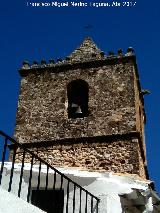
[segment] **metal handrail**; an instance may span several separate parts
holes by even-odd
[[[20,143],[19,143],[14,139],[9,136],[2,131],[0,131],[0,137],[1,135],[4,139],[4,143],[2,147],[3,147],[0,174],[0,186],[2,182],[3,173],[5,158],[8,146],[8,141],[15,145],[13,149],[12,162],[11,170],[10,175],[8,188],[8,192],[10,192],[12,187],[13,176],[14,172],[14,168],[16,157],[16,151],[18,147],[21,150],[23,154],[22,155],[20,176],[18,192],[18,197],[20,197],[21,193],[22,181],[25,162],[25,157],[26,153],[30,155],[31,163],[29,178],[28,192],[27,197],[27,202],[31,201],[30,200],[32,174],[33,164],[34,159],[38,161],[39,161],[39,170],[37,182],[37,190],[41,189],[40,188],[40,180],[41,170],[42,164],[46,166],[47,170],[46,179],[46,183],[45,188],[47,191],[48,185],[48,173],[49,169],[54,171],[54,182],[53,189],[55,189],[56,175],[60,175],[61,181],[60,189],[64,188],[63,187],[63,180],[64,178],[67,182],[67,187],[66,191],[67,191],[66,212],[70,212],[68,210],[69,206],[68,202],[69,198],[69,187],[70,183],[72,183],[74,187],[72,188],[74,189],[73,194],[73,211],[71,212],[75,212],[75,207],[76,203],[75,198],[75,193],[78,188],[80,193],[79,202],[79,213],[83,212],[82,209],[81,202],[82,196],[82,192],[85,193],[85,198],[86,200],[84,213],[90,212],[86,209],[88,209],[88,198],[90,195],[90,210],[91,213],[95,212],[98,213],[98,204],[100,200],[98,198],[78,184],[61,172],[34,153],[25,147]]]

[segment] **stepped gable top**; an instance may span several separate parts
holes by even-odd
[[[96,46],[96,45],[91,38],[88,37],[86,38],[85,39],[80,46],[80,47],[73,51],[69,57],[70,60],[73,61],[77,62],[82,61],[86,61],[92,59],[93,61],[93,58],[97,59],[101,59],[102,57],[101,53],[103,52]]]

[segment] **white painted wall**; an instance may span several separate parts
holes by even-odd
[[[45,212],[36,207],[15,196],[14,194],[8,192],[0,187],[0,213],[41,213]]]
[[[97,172],[93,172],[83,171],[77,168],[57,168],[58,170],[66,175],[83,187],[96,196],[101,200],[99,204],[99,213],[122,213],[122,206],[121,205],[120,195],[125,195],[127,199],[127,202],[134,200],[145,206],[145,211],[142,212],[146,213],[155,212],[153,209],[153,204],[151,193],[148,187],[150,181],[141,180],[136,176],[127,175],[129,176],[116,175],[106,172],[101,173]],[[28,190],[28,180],[30,168],[30,164],[26,163],[24,167],[24,175],[22,187],[22,197],[25,201]],[[16,195],[18,191],[18,187],[21,165],[21,164],[15,164],[13,179],[12,192]],[[7,189],[8,185],[9,177],[11,166],[11,162],[5,162],[4,168],[4,172],[2,180],[2,188]],[[39,168],[38,165],[34,165],[33,169],[32,188],[36,188],[37,184],[37,180]],[[70,184],[69,205],[69,213],[74,211],[72,209],[73,203],[73,186],[74,185]],[[45,188],[46,166],[42,166],[41,173],[42,171],[40,188]],[[49,181],[48,188],[52,189],[53,183],[53,178],[54,172],[49,169]],[[79,213],[79,188],[76,191],[76,206],[75,213]],[[65,213],[66,208],[65,208],[67,196],[66,197],[67,182],[64,180],[63,184],[65,196],[64,201],[64,213]],[[85,212],[85,201],[86,197],[84,192],[82,195],[82,213]],[[91,212],[91,207],[90,205],[91,201],[90,197],[88,197],[88,212]],[[56,188],[60,188],[60,178],[57,178]],[[94,209],[96,209],[96,203],[94,203]],[[128,213],[129,211],[125,210],[123,213]],[[136,213],[136,211],[133,212]]]

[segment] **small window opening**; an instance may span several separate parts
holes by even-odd
[[[68,98],[68,117],[71,118],[82,118],[88,116],[88,84],[84,80],[78,79],[80,80],[76,80],[69,83],[67,88]]]

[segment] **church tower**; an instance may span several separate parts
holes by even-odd
[[[36,61],[30,66],[28,62],[24,62],[22,67],[19,71],[22,77],[21,84],[14,136],[16,140],[35,152],[50,164],[59,167],[78,168],[87,171],[120,173],[125,174],[135,174],[143,178],[147,178],[145,145],[144,140],[144,129],[145,115],[143,99],[136,62],[136,57],[132,48],[129,48],[125,54],[120,49],[115,56],[111,51],[107,56],[98,48],[90,38],[86,38],[80,46],[69,56],[62,60],[50,60],[48,64],[43,60],[39,65]],[[21,157],[21,152],[18,156]]]

